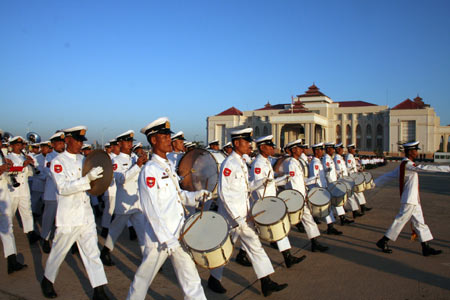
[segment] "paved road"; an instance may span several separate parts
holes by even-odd
[[[305,235],[292,228],[290,235],[292,252],[298,255],[308,255],[306,260],[290,269],[285,268],[281,254],[266,244],[265,248],[271,259],[276,271],[272,279],[280,283],[288,283],[289,287],[281,292],[271,295],[271,299],[432,299],[450,299],[450,174],[427,174],[420,177],[422,203],[426,221],[435,237],[432,246],[443,250],[444,254],[434,257],[422,257],[420,243],[409,241],[410,229],[408,224],[397,241],[390,244],[393,251],[391,255],[380,252],[374,244],[390,225],[399,209],[398,183],[395,181],[381,188],[366,192],[368,205],[375,208],[351,226],[336,226],[345,233],[341,236],[322,235],[321,242],[331,247],[328,253],[310,253],[310,244]],[[0,260],[0,299],[44,299],[39,287],[48,254],[43,253],[39,246],[30,246],[15,220],[14,228],[20,260],[24,260],[28,265],[27,270],[6,275],[6,259]],[[108,293],[112,299],[125,299],[131,281],[140,262],[140,253],[136,242],[129,241],[127,232],[123,233],[112,255],[116,263],[116,267],[105,267],[109,282]],[[224,273],[223,285],[229,290],[224,296],[211,293],[206,287],[209,271],[199,268],[207,296],[210,299],[263,299],[260,289],[260,284],[251,268],[242,267],[231,260]],[[59,295],[58,299],[87,299],[92,296],[92,290],[79,257],[68,254],[55,283],[55,289]],[[182,299],[182,294],[178,286],[170,261],[167,261],[153,283],[148,293],[148,299]],[[371,171],[375,177],[396,167],[399,163],[392,163],[387,166]],[[318,226],[322,231],[326,229],[325,223]],[[105,240],[100,237],[99,242],[102,246]]]

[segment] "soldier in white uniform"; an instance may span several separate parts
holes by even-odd
[[[45,185],[45,190],[43,196],[44,204],[44,211],[42,216],[42,220],[41,235],[43,242],[42,248],[45,253],[50,253],[51,247],[50,243],[50,239],[51,233],[54,228],[54,224],[57,210],[57,191],[56,184],[53,179],[50,168],[52,160],[65,150],[64,136],[64,132],[59,131],[50,137],[50,139],[53,149],[45,158],[43,172],[46,176]]]
[[[144,251],[145,237],[145,220],[140,203],[138,191],[138,179],[141,168],[147,161],[147,156],[141,156],[137,159],[131,158],[131,151],[134,134],[134,130],[129,130],[116,137],[122,152],[113,159],[113,166],[115,182],[117,187],[115,210],[114,212],[115,216],[114,220],[110,224],[108,236],[100,256],[104,265],[110,266],[115,265],[110,256],[110,252],[114,249],[114,244],[122,232],[128,221],[130,221],[136,231],[139,244],[142,252]]]
[[[406,223],[410,220],[414,229],[413,231],[414,239],[417,235],[421,243],[423,256],[438,255],[443,251],[431,248],[428,243],[433,237],[429,228],[425,223],[421,204],[419,186],[419,179],[418,172],[442,172],[449,173],[450,169],[448,166],[416,165],[413,161],[418,157],[419,141],[414,142],[403,144],[403,148],[405,152],[405,156],[400,165],[395,170],[377,178],[375,181],[376,186],[381,186],[386,182],[394,178],[398,178],[401,202],[400,210],[394,221],[385,234],[376,244],[384,253],[393,253],[388,244],[389,240],[395,241],[402,230]]]
[[[278,284],[270,279],[269,275],[274,272],[271,262],[263,248],[258,236],[255,231],[253,221],[249,215],[250,207],[249,196],[251,191],[248,179],[248,168],[242,157],[244,153],[248,153],[250,145],[252,132],[252,128],[245,129],[232,132],[231,135],[234,151],[222,162],[219,177],[218,191],[219,197],[219,207],[218,212],[224,216],[232,227],[232,238],[234,242],[239,238],[242,246],[250,260],[257,277],[261,282],[262,292],[264,296],[268,296],[273,292],[280,291],[288,286],[285,284]],[[221,285],[221,281],[224,267],[220,267],[210,271],[211,275],[208,281],[208,287],[215,292],[220,293],[226,293],[225,288]]]
[[[16,181],[21,185],[15,188],[11,184],[10,188],[11,204],[11,216],[14,216],[18,208],[23,225],[23,230],[27,235],[30,245],[40,240],[40,236],[34,231],[34,222],[31,207],[30,189],[29,186],[28,177],[32,176],[33,172],[30,166],[36,162],[29,156],[25,156],[22,152],[25,142],[23,138],[18,135],[10,140],[10,144],[13,150],[6,157],[12,161],[14,167],[21,169],[21,170],[16,177]]]
[[[31,199],[32,211],[35,216],[40,216],[42,213],[42,208],[43,204],[42,197],[44,192],[46,176],[44,172],[45,166],[45,159],[46,155],[52,151],[50,145],[50,141],[47,141],[40,143],[41,152],[35,156],[36,165],[35,166],[39,172],[33,176],[31,187]]]
[[[220,150],[219,141],[220,140],[215,139],[217,140],[214,140],[210,142],[209,141],[208,148],[211,150],[219,151]]]
[[[185,140],[183,131],[179,131],[171,137],[171,141],[173,151],[167,154],[167,157],[170,162],[177,168],[179,163],[185,152],[184,142]]]
[[[7,270],[8,274],[18,271],[26,267],[26,264],[22,264],[17,261],[17,252],[15,240],[13,233],[12,217],[11,212],[11,199],[8,187],[8,181],[7,174],[9,170],[14,164],[4,156],[3,151],[0,154],[0,228],[0,236],[3,245],[4,255],[7,260]],[[3,134],[3,133],[0,129],[0,140]]]
[[[46,263],[44,276],[41,282],[41,288],[45,297],[54,299],[57,295],[53,287],[59,268],[71,246],[76,243],[91,284],[94,289],[93,300],[99,300],[108,299],[103,287],[107,282],[98,247],[97,233],[94,215],[86,191],[91,189],[90,182],[103,177],[103,167],[96,167],[90,170],[86,176],[82,177],[82,168],[84,157],[79,154],[84,141],[87,128],[83,126],[79,126],[64,130],[67,149],[51,161],[51,173],[57,188],[57,199],[56,230],[52,248]]]
[[[302,140],[298,138],[298,140],[291,142],[286,145],[286,150],[289,150],[290,156],[283,163],[285,172],[290,178],[289,182],[286,185],[286,189],[293,189],[298,191],[306,198],[307,193],[306,186],[307,184],[311,184],[318,180],[317,176],[308,178],[304,174],[304,169],[301,164],[301,156],[304,152],[304,147],[302,147]],[[305,204],[303,210],[303,214],[301,222],[303,230],[304,230],[311,241],[311,251],[314,252],[318,251],[323,252],[328,250],[328,247],[321,245],[316,238],[320,236],[320,232],[316,223],[309,209],[307,204]]]
[[[309,167],[309,178],[315,177],[318,179],[312,184],[308,185],[309,188],[320,187],[327,188],[327,181],[323,165],[320,159],[323,157],[324,143],[319,143],[312,146],[314,156],[311,161]],[[327,234],[341,235],[343,233],[335,228],[334,228],[333,224],[335,220],[332,210],[330,210],[330,214],[324,218],[327,224]]]
[[[258,148],[259,153],[251,165],[250,178],[250,185],[255,187],[260,186],[252,192],[252,200],[255,201],[264,197],[272,196],[277,197],[277,186],[285,185],[290,177],[284,175],[275,179],[274,175],[274,171],[268,158],[274,154],[275,146],[272,140],[274,136],[270,135],[258,139],[255,141]],[[275,243],[276,247],[282,254],[287,268],[289,268],[305,259],[307,256],[297,257],[293,256],[290,252],[291,247],[288,236]]]
[[[322,162],[325,172],[327,181],[327,185],[338,180],[338,176],[335,163],[333,159],[333,156],[335,152],[335,143],[329,142],[324,144],[325,148],[325,154],[322,158]],[[332,205],[332,207],[336,212],[340,219],[341,226],[348,224],[354,223],[354,220],[349,220],[345,215],[345,210],[343,206],[338,206],[336,207]]]
[[[227,156],[232,153],[233,149],[231,142],[226,143],[223,147],[222,150],[226,156]]]
[[[146,220],[145,226],[146,234],[146,242],[142,261],[131,284],[127,299],[145,299],[149,287],[165,260],[170,257],[175,273],[184,293],[184,299],[206,299],[199,274],[191,257],[181,245],[179,240],[180,232],[185,220],[185,212],[184,205],[197,206],[199,201],[205,196],[211,195],[208,191],[188,192],[180,189],[174,167],[167,159],[167,153],[172,151],[170,124],[168,118],[159,118],[140,130],[145,135],[153,150],[152,159],[146,163],[139,176],[139,194],[141,203]]]
[[[351,144],[347,146],[348,152],[345,159],[346,159],[347,169],[349,174],[359,172],[359,168],[354,155],[356,154],[356,148],[355,144]],[[370,211],[372,208],[366,206],[366,201],[363,192],[354,192],[354,194],[360,205],[361,209],[361,214],[365,215],[365,212]]]
[[[334,158],[334,162],[336,167],[336,171],[338,179],[344,176],[349,176],[345,160],[342,155],[344,150],[343,143],[340,143],[335,145],[336,152]],[[359,206],[354,194],[350,197],[348,197],[346,202],[344,206],[347,209],[351,210],[353,215],[353,219],[361,216],[363,215],[359,212]]]

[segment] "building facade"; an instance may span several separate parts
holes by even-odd
[[[280,149],[290,141],[301,138],[310,145],[320,142],[343,142],[345,146],[354,142],[363,153],[378,153],[382,152],[389,155],[399,155],[398,143],[416,140],[420,140],[422,144],[421,154],[429,156],[438,151],[450,152],[450,126],[440,126],[440,120],[435,111],[418,96],[413,100],[408,99],[391,108],[362,101],[344,101],[336,102],[320,91],[313,83],[304,94],[298,95],[292,99],[292,103],[272,105],[268,103],[262,108],[243,112],[236,108],[232,107],[218,114],[207,118],[207,132],[208,142],[218,138],[222,146],[230,140],[230,132],[234,130],[249,127],[253,128],[255,138],[272,134],[275,142]]]

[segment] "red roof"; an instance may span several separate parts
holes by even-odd
[[[370,106],[376,106],[376,104],[369,103],[364,101],[341,101],[337,102],[334,102],[339,104],[339,107],[353,107]]]
[[[392,110],[401,109],[420,109],[424,108],[424,105],[419,101],[413,101],[408,98],[399,104],[393,107]]]
[[[327,96],[318,90],[320,89],[314,84],[313,85],[309,87],[305,94],[301,95],[297,95],[297,97],[308,97],[323,96]]]
[[[243,113],[242,112],[233,106],[233,107],[230,108],[216,115],[217,116],[234,115],[241,115],[242,117]]]

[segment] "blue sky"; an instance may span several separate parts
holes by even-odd
[[[30,128],[46,139],[57,129],[83,124],[88,126],[89,141],[111,138],[129,129],[137,131],[159,116],[169,116],[174,131],[183,130],[188,138],[204,140],[206,136],[206,118],[233,106],[244,111],[261,107],[268,101],[273,104],[290,102],[290,96],[303,93],[313,82],[334,101],[361,100],[391,107],[408,98],[413,98],[418,94],[437,111],[443,125],[450,124],[450,1],[361,1],[264,1],[260,0],[220,1],[98,1],[36,1],[0,0],[0,98],[2,114],[0,128],[22,136]],[[144,137],[138,132],[139,141]]]

